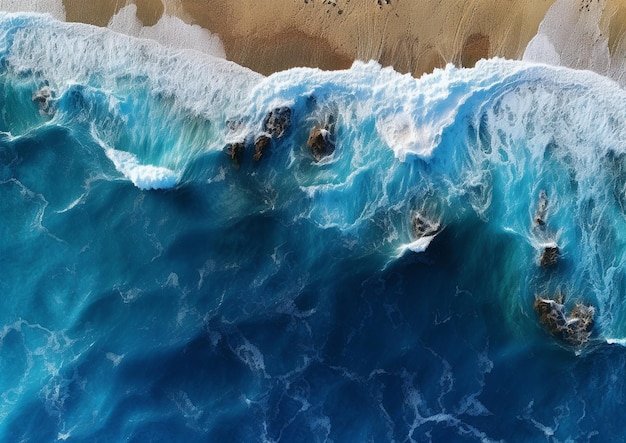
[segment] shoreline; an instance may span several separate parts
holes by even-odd
[[[418,76],[449,63],[470,67],[479,59],[495,57],[520,58],[528,42],[536,34],[538,26],[553,0],[538,1],[524,0],[503,11],[498,0],[474,0],[461,4],[456,0],[426,0],[417,7],[409,0],[384,0],[365,4],[358,0],[270,0],[262,2],[251,0],[230,1],[226,0],[139,0],[130,1],[95,0],[87,5],[80,0],[63,0],[67,21],[106,26],[112,17],[128,4],[134,3],[137,7],[137,17],[144,26],[154,26],[163,14],[176,16],[190,25],[198,25],[218,37],[224,47],[227,59],[265,75],[298,66],[316,67],[326,70],[347,69],[356,60],[375,60],[385,66],[392,66],[399,72]]]
[[[94,0],[88,4],[79,0],[63,0],[67,21],[106,26],[113,15],[129,4],[136,4],[137,18],[145,26],[154,26],[164,14],[177,17],[189,25],[199,25],[221,40],[227,59],[265,75],[298,66],[315,67],[326,70],[348,69],[354,60],[376,60],[384,66],[392,66],[396,71],[417,77],[453,62],[455,66],[471,67],[482,58],[500,57],[520,60],[529,42],[537,33],[540,24],[555,0],[520,0],[503,4],[502,0],[423,0],[417,5],[411,0],[296,0],[239,0],[235,2],[226,0]],[[608,37],[612,53],[626,34],[626,0],[607,0],[600,27]]]
[[[540,23],[553,1],[516,1],[502,9],[500,0],[475,0],[464,2],[453,0],[425,0],[417,7],[411,0],[383,0],[379,2],[350,0],[278,0],[271,2],[212,0],[186,0],[181,3],[183,9],[196,23],[218,35],[222,41],[228,58],[238,63],[265,74],[273,72],[274,62],[283,69],[285,55],[275,53],[271,43],[284,39],[290,29],[296,28],[302,36],[293,46],[302,45],[306,54],[298,56],[295,61],[302,65],[327,69],[350,66],[353,60],[375,60],[400,72],[417,76],[450,63],[471,67],[481,58],[501,57],[519,59],[528,43],[536,33]],[[310,46],[310,41],[321,41],[334,55],[327,60],[315,55],[320,44]],[[218,16],[207,11],[221,11]]]

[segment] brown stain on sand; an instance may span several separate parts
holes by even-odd
[[[477,61],[489,58],[489,54],[490,46],[489,37],[480,33],[476,33],[469,36],[465,41],[461,54],[461,65],[464,67],[474,67]]]
[[[134,2],[137,7],[137,17],[141,22],[145,26],[152,26],[156,24],[162,16],[165,9],[163,3],[159,0],[135,0]]]
[[[130,1],[108,0],[63,0],[66,13],[66,20],[69,22],[79,22],[92,24],[99,26],[106,27],[113,16],[121,9],[129,4],[134,3],[137,7],[137,17],[144,26],[151,26],[157,23],[164,11],[163,3],[159,0],[140,0]]]
[[[278,35],[265,39],[262,46],[258,46],[258,40],[253,36],[239,37],[234,40],[231,45],[225,46],[227,57],[264,75],[269,75],[275,72],[285,70],[294,67],[322,67],[327,70],[349,69],[353,62],[352,58],[343,55],[334,51],[327,41],[321,38],[306,34],[294,28],[285,30]]]
[[[626,36],[626,2],[622,1],[609,0],[604,14],[608,13],[609,19],[608,30],[609,34],[608,43],[609,49],[611,56],[615,55],[619,44]]]
[[[80,22],[93,24],[99,26],[107,26],[110,19],[120,8],[117,0],[102,0],[85,2],[84,0],[63,0],[66,13],[66,20],[69,22]]]

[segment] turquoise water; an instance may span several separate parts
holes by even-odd
[[[626,94],[616,83],[592,73],[504,60],[481,61],[474,69],[445,68],[417,80],[371,62],[334,72],[298,68],[264,77],[229,62],[191,51],[175,51],[98,28],[57,22],[42,15],[4,15],[0,17],[0,291],[0,439],[4,441],[240,441],[280,442],[538,441],[622,441],[625,435],[620,421],[625,400],[626,351],[625,289]],[[536,298],[555,299],[562,294],[565,313],[577,303],[593,307],[594,325],[581,342],[571,343],[551,334],[533,308]],[[274,135],[259,161],[253,160],[255,138],[269,131],[263,123],[269,112],[288,107],[291,116],[283,136]],[[306,147],[311,128],[327,125],[335,145],[332,154],[317,162]],[[241,142],[246,146],[238,165],[227,154],[227,145]],[[545,247],[559,247],[557,264],[540,265]]]

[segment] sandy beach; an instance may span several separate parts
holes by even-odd
[[[554,0],[419,0],[237,0],[135,0],[137,16],[146,27],[154,24],[163,13],[177,16],[187,23],[199,25],[218,35],[224,46],[227,58],[263,74],[267,74],[296,66],[307,66],[325,69],[340,69],[349,67],[354,59],[374,59],[401,72],[409,72],[417,76],[449,63],[470,68],[481,58],[499,57],[519,59]],[[130,2],[115,0],[94,0],[88,4],[80,0],[63,0],[68,21],[78,21],[105,26],[113,15]],[[626,29],[626,0],[608,0],[604,12],[600,30],[609,34],[609,46],[614,49]],[[582,0],[581,8],[590,0]]]
[[[526,44],[535,34],[538,26],[551,1],[522,1],[510,2],[511,8],[501,8],[501,1],[485,0],[463,1],[426,0],[418,3],[410,0],[369,1],[347,0],[303,0],[277,1],[275,8],[267,7],[267,2],[212,0],[191,0],[184,3],[185,10],[192,16],[203,20],[201,24],[219,35],[225,45],[227,57],[265,73],[272,71],[274,51],[261,43],[263,39],[281,40],[286,30],[298,29],[298,45],[304,54],[311,54],[308,65],[331,69],[350,64],[353,59],[376,59],[384,65],[393,65],[396,70],[419,75],[449,62],[471,67],[479,58],[497,56],[517,58],[522,54]],[[227,12],[221,17],[205,13],[212,9]],[[320,49],[330,52],[322,59],[317,53]],[[325,43],[321,49],[319,40]]]

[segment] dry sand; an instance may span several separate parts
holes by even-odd
[[[492,57],[521,58],[527,44],[536,33],[542,19],[554,0],[163,0],[135,0],[138,18],[146,25],[154,24],[163,12],[179,17],[188,23],[200,25],[219,36],[224,46],[227,58],[261,73],[266,74],[296,66],[309,66],[327,69],[339,69],[349,67],[354,59],[374,59],[401,72],[409,72],[417,76],[451,62],[460,66],[473,66],[478,59]],[[122,0],[91,0],[88,4],[82,0],[64,0],[68,21],[79,21],[105,26],[112,15],[129,2]],[[601,27],[609,36],[610,48],[616,47],[626,28],[626,0],[608,0]]]

